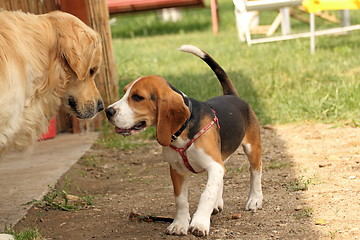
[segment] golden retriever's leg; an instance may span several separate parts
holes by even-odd
[[[25,103],[24,94],[21,94],[22,90],[16,83],[21,76],[15,67],[7,66],[9,68],[8,71],[12,71],[10,75],[9,79],[2,79],[0,75],[0,88],[2,85],[1,83],[9,81],[15,84],[13,88],[11,88],[7,91],[1,94],[0,99],[0,154],[8,149],[12,145],[12,141],[17,133],[21,130],[21,126],[23,117],[22,113],[24,108]]]

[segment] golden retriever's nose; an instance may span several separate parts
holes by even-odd
[[[75,101],[74,97],[70,96],[69,98],[68,96],[68,102],[69,106],[73,109],[76,109],[77,105],[76,101]]]
[[[114,108],[110,107],[109,109],[108,107],[105,111],[106,115],[109,120],[116,114],[116,110]]]
[[[97,108],[98,112],[102,112],[100,111],[104,110],[104,105],[102,100],[98,100],[98,103]]]

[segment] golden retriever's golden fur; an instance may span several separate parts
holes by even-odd
[[[66,111],[80,118],[93,118],[97,112],[103,109],[101,97],[94,81],[95,76],[100,66],[101,60],[101,41],[97,33],[75,17],[69,14],[57,11],[42,15],[36,15],[19,12],[0,11],[0,142],[0,156],[6,151],[10,149],[24,150],[38,139],[42,132],[46,131],[49,119],[55,116],[61,104]]]

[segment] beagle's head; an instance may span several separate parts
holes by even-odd
[[[105,111],[108,119],[115,127],[116,133],[127,136],[140,132],[150,126],[156,126],[157,141],[163,146],[167,146],[171,144],[171,136],[181,128],[181,127],[190,116],[190,111],[184,102],[182,95],[172,89],[168,82],[161,77],[152,75],[150,76],[143,77],[133,81],[124,88],[124,96],[118,101],[109,106]]]

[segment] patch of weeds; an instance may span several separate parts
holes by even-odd
[[[271,162],[270,165],[265,167],[266,171],[267,170],[282,169],[287,167],[290,166],[290,163],[278,161],[273,161],[275,162]]]
[[[97,156],[90,156],[86,157],[82,157],[81,159],[81,163],[87,167],[96,167],[95,158]]]
[[[84,195],[79,197],[82,201],[85,207],[86,206],[90,206],[94,204],[93,199],[94,201],[95,197],[92,197],[88,195]]]
[[[359,128],[360,126],[360,122],[355,121],[355,119],[352,119],[352,123],[355,127]]]
[[[16,231],[11,227],[9,227],[5,226],[4,233],[7,234],[13,235],[16,240],[44,240],[46,239],[42,237],[38,229],[34,228],[27,228],[21,231]]]
[[[290,181],[284,184],[284,188],[285,187],[287,191],[304,191],[308,190],[308,187],[312,182],[314,178],[309,178],[307,179],[303,176],[302,176],[298,179],[293,180],[295,181]]]
[[[65,183],[63,187],[63,190],[67,190],[71,188],[70,187],[71,180],[69,176],[66,176],[65,179]]]
[[[81,176],[81,177],[86,178],[87,177],[86,173],[82,170],[80,170],[79,173]]]
[[[79,196],[68,194],[65,190],[61,190],[60,194],[58,193],[56,189],[50,186],[49,187],[49,192],[44,196],[43,200],[34,200],[26,204],[34,204],[34,206],[47,210],[55,210],[72,211],[85,209],[87,207],[91,205],[93,205],[93,201],[94,197],[86,196],[88,195]]]
[[[311,208],[306,208],[308,209],[304,209],[298,212],[300,213],[296,214],[293,214],[294,217],[298,218],[298,219],[311,217],[313,214],[313,209]]]

